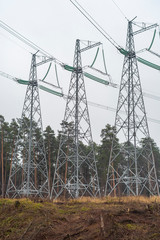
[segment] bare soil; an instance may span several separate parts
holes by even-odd
[[[160,200],[143,198],[143,200],[135,198],[130,199],[116,198],[108,198],[104,199],[84,199],[65,201],[50,202],[38,200],[21,199],[21,200],[0,199],[0,239],[3,240],[90,240],[94,239],[99,240],[160,240]]]

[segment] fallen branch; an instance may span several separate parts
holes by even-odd
[[[33,221],[31,221],[28,226],[26,230],[25,230],[23,234],[20,238],[19,240],[23,240],[24,235],[27,233],[31,225],[32,225]]]
[[[103,236],[105,236],[104,222],[103,217],[101,212],[100,217],[100,225]]]

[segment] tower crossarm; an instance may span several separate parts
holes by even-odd
[[[90,43],[87,47],[80,49],[79,53],[80,51],[80,53],[90,49],[98,46],[102,44],[101,42],[99,42],[95,43],[90,45]]]
[[[134,32],[133,31],[133,35],[134,35],[144,32],[153,28],[155,28],[159,25],[158,24],[155,24],[151,25],[147,27],[142,27],[141,29]]]
[[[36,66],[39,66],[48,62],[55,61],[55,58],[51,57],[52,58],[47,58],[44,60],[36,64]]]
[[[36,67],[39,66],[40,66],[46,63],[50,62],[54,62],[55,64],[59,64],[62,68],[64,64],[64,63],[60,61],[53,57],[49,57],[48,59],[48,57],[44,57],[44,58],[45,59],[40,62],[36,63]]]

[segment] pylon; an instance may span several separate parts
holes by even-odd
[[[59,148],[59,151],[55,168],[55,173],[53,181],[52,194],[54,198],[62,197],[67,198],[76,198],[84,196],[99,196],[100,191],[96,165],[95,154],[93,144],[89,115],[83,74],[82,67],[80,45],[80,40],[76,40],[75,52],[74,56],[73,67],[69,89],[66,107],[65,111],[64,120],[62,124],[62,129]]]
[[[43,137],[41,113],[39,94],[37,79],[36,58],[36,54],[33,54],[32,57],[29,79],[25,97],[24,103],[20,125],[20,128],[16,142],[13,157],[11,160],[11,167],[6,196],[14,198],[25,197],[31,197],[31,196],[44,198],[49,196],[48,175],[46,158]]]
[[[115,123],[116,134],[113,138],[111,153],[109,162],[105,194],[114,196],[117,195],[150,195],[159,194],[154,158],[152,150],[146,114],[142,91],[136,57],[132,25],[132,21],[128,21],[128,27],[126,43],[126,48],[122,73],[119,95]],[[122,144],[119,143],[117,137],[123,139],[124,143]]]

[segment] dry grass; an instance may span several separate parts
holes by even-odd
[[[69,202],[74,204],[75,203],[101,203],[107,203],[105,202],[112,203],[142,203],[147,204],[156,203],[160,203],[160,196],[144,197],[146,196],[134,196],[116,197],[112,197],[108,196],[108,197],[99,198],[87,197],[83,197],[75,199],[64,200],[64,201],[57,199],[52,201],[53,203],[57,203],[61,201],[66,203]]]

